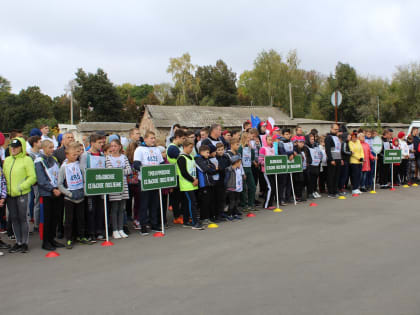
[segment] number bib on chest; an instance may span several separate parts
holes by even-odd
[[[125,160],[123,155],[116,157],[109,156],[109,159],[111,163],[113,168],[124,168],[125,164]]]
[[[251,149],[248,147],[244,147],[243,150],[243,154],[242,159],[243,163],[243,167],[251,167]]]
[[[77,162],[73,162],[65,165],[66,171],[66,178],[67,186],[69,190],[75,190],[82,189],[83,187],[83,179],[81,171],[78,163]]]
[[[105,157],[103,156],[96,156],[89,154],[89,162],[90,160],[89,168],[105,168]]]

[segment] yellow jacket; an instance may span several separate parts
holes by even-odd
[[[352,153],[352,154],[350,158],[350,164],[360,164],[364,162],[360,161],[360,157],[364,159],[364,153],[363,148],[359,140],[355,141],[357,142],[349,141],[349,148]]]

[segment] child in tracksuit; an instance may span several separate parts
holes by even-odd
[[[210,154],[210,148],[206,145],[202,145],[199,149],[199,154],[195,157],[195,161],[197,168],[197,174],[199,185],[199,191],[198,193],[200,213],[201,219],[203,224],[209,224],[209,219],[214,220],[214,202],[213,204],[214,196],[214,187],[215,181],[212,175],[216,175],[218,172],[218,168],[211,162],[209,158]]]
[[[251,136],[248,132],[243,132],[241,140],[241,145],[239,149],[239,153],[242,157],[242,161],[243,169],[245,173],[245,182],[241,197],[241,206],[245,209],[249,211],[255,211],[255,201],[256,187],[252,170],[252,165],[256,160],[255,153],[250,144]]]
[[[89,242],[85,236],[86,229],[85,222],[84,192],[83,181],[83,176],[78,159],[79,153],[79,144],[75,143],[72,143],[66,147],[66,159],[60,167],[58,178],[58,187],[60,191],[64,196],[64,206],[65,210],[64,225],[64,232],[66,240],[66,249],[72,249],[74,240],[77,237],[80,243],[85,244],[93,244],[93,242]],[[77,227],[74,229],[75,222],[77,222]],[[76,235],[72,234],[75,230]]]
[[[231,161],[229,156],[224,152],[224,145],[221,143],[217,143],[216,148],[216,157],[218,164],[218,179],[217,179],[214,187],[215,195],[215,213],[217,216],[216,221],[226,221],[226,216],[224,212],[226,201],[226,194],[224,182],[226,169],[231,165]]]
[[[295,193],[297,202],[302,202],[306,201],[306,200],[303,195],[304,188],[308,185],[307,184],[305,176],[307,176],[307,157],[304,148],[305,143],[305,139],[304,136],[295,136],[294,139],[295,144],[296,142],[295,151],[297,154],[302,156],[302,160],[303,172],[301,172],[293,173],[293,180]]]
[[[228,210],[228,219],[231,221],[235,219],[240,220],[241,218],[238,208],[240,201],[240,196],[243,189],[243,177],[241,167],[241,159],[238,155],[231,156],[232,165],[226,169],[224,182],[225,184],[228,202],[229,205]]]
[[[259,155],[259,163],[261,167],[267,187],[266,195],[265,196],[264,209],[272,210],[274,209],[273,202],[275,198],[277,188],[275,184],[275,174],[268,174],[270,175],[265,174],[265,156],[273,156],[274,152],[272,136],[270,135],[262,135],[261,137],[263,146],[260,148]]]
[[[203,227],[200,221],[200,212],[197,207],[196,193],[198,186],[197,172],[195,159],[190,155],[193,151],[194,147],[194,142],[187,139],[183,144],[183,152],[178,156],[176,166],[177,164],[177,173],[179,180],[179,186],[181,194],[185,195],[189,216],[193,220],[191,225],[186,218],[183,223],[185,227],[191,226],[195,230],[203,230]]]
[[[306,171],[307,178],[306,183],[307,181],[307,189],[308,199],[313,199],[322,197],[317,193],[317,186],[320,170],[320,166],[322,159],[322,152],[321,150],[315,141],[315,138],[313,134],[308,134],[310,135],[305,136],[305,145],[304,150],[307,162],[307,173]]]

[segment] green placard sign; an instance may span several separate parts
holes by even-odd
[[[278,174],[287,173],[287,156],[285,155],[276,155],[274,156],[265,156],[265,173],[269,175],[272,174]]]
[[[162,165],[150,166],[143,166],[141,169],[141,188],[143,191],[174,187],[177,186],[176,166],[173,164],[160,164]]]
[[[96,168],[87,168],[85,171],[85,195],[101,195],[115,193],[122,193],[124,188],[123,185],[123,170],[120,168],[112,168],[108,169]]]
[[[401,150],[395,149],[387,149],[389,150],[384,150],[384,164],[401,163],[402,157]]]
[[[296,155],[293,160],[290,161],[289,159],[287,162],[287,173],[294,173],[301,172],[303,171],[302,160],[302,156],[300,155]]]
[[[375,154],[379,154],[382,150],[383,142],[382,144],[382,139],[378,136],[376,136],[372,141],[372,150],[373,150]]]

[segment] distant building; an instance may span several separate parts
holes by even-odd
[[[332,121],[316,120],[299,118],[291,119],[282,111],[279,108],[267,106],[253,106],[255,107],[243,106],[222,107],[214,106],[174,106],[152,105],[146,105],[144,115],[141,120],[140,125],[140,131],[142,135],[148,130],[154,131],[160,141],[164,141],[170,130],[173,124],[179,124],[187,127],[191,129],[199,129],[215,123],[221,124],[224,129],[241,129],[242,125],[246,120],[250,120],[251,115],[258,116],[261,120],[265,120],[271,116],[275,121],[276,126],[294,128],[298,125],[302,127],[305,132],[308,132],[315,127],[321,134],[329,131]]]

